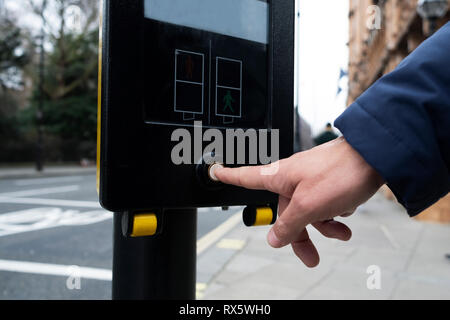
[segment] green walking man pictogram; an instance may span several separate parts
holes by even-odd
[[[225,105],[224,106],[223,111],[227,111],[227,109],[230,109],[234,114],[234,110],[232,105],[235,101],[232,96],[230,91],[228,90],[226,95],[224,96],[223,101]]]

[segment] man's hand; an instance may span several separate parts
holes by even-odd
[[[267,166],[257,167],[244,167],[235,169],[225,168],[217,171],[216,176],[224,183],[244,187],[249,189],[266,190],[279,194],[279,218],[268,234],[268,243],[275,248],[280,248],[290,244],[298,257],[309,267],[314,267],[318,265],[320,260],[318,253],[309,237],[306,227],[311,224],[322,234],[327,237],[347,241],[351,238],[351,230],[345,225],[332,219],[339,216],[347,217],[353,213],[357,207],[372,197],[384,182],[381,176],[348,144],[344,138],[340,138],[334,141],[305,152],[296,154],[289,158],[278,162],[279,169],[274,175],[264,175],[260,172],[270,172]]]

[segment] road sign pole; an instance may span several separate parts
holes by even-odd
[[[114,300],[158,300],[162,299],[185,300],[194,300],[196,291],[196,257],[197,209],[183,209],[181,210],[166,210],[162,216],[163,221],[162,232],[154,237],[132,238],[125,238],[122,233],[122,213],[114,214],[114,247],[112,296]]]

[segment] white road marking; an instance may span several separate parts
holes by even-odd
[[[0,197],[9,197],[13,198],[22,197],[29,197],[41,195],[70,192],[77,191],[80,189],[79,185],[72,185],[68,186],[63,186],[51,188],[44,188],[28,190],[13,192],[4,193],[0,193]]]
[[[94,208],[98,209],[101,208],[100,204],[95,201],[85,201],[67,200],[51,199],[29,198],[23,198],[1,197],[0,195],[0,203],[24,204],[40,205],[49,206],[75,207],[84,208]]]
[[[61,276],[68,277],[72,275],[73,271],[73,266],[30,262],[7,260],[0,260],[0,271],[16,272],[20,273],[37,274],[44,275]],[[112,271],[108,269],[93,268],[85,267],[79,267],[80,277],[86,279],[90,279],[106,281],[112,281]]]
[[[197,283],[196,286],[196,299],[202,299],[204,296],[204,292],[207,288],[208,287],[206,283]]]
[[[112,213],[102,210],[91,211],[87,212],[80,212],[76,210],[63,210],[60,208],[34,208],[0,215],[0,237],[16,234],[64,226],[80,226],[93,224],[112,219],[113,215]]]
[[[219,241],[216,246],[217,248],[226,249],[236,250],[238,251],[243,249],[246,244],[246,241],[238,239],[223,239]]]
[[[29,179],[25,179],[15,180],[14,183],[17,186],[22,186],[41,185],[45,184],[62,183],[68,183],[79,182],[83,180],[85,178],[82,176],[72,176],[70,177],[61,177],[49,178]]]
[[[0,260],[0,271],[4,271],[21,273],[36,274],[55,276],[63,276],[68,277],[72,275],[72,270],[73,266],[30,262],[7,260]],[[242,211],[233,215],[233,216],[203,237],[197,241],[197,255],[199,255],[207,249],[237,225],[241,221]],[[107,269],[103,269],[84,267],[79,267],[81,278],[108,281],[112,281],[112,271]],[[20,221],[20,218],[11,215],[9,219]]]
[[[213,207],[209,208],[200,208],[198,209],[198,213],[210,213],[211,211],[216,212],[221,212],[223,211],[221,207]]]
[[[223,223],[197,241],[197,255],[201,254],[237,225],[238,223],[242,221],[242,210],[231,217]]]

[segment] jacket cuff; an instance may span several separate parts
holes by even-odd
[[[335,125],[343,134],[348,143],[383,177],[399,201],[406,209],[410,216],[415,216],[436,202],[447,193],[449,188],[448,175],[440,162],[429,164],[425,164],[415,157],[414,152],[403,143],[400,138],[356,101],[336,120]]]

